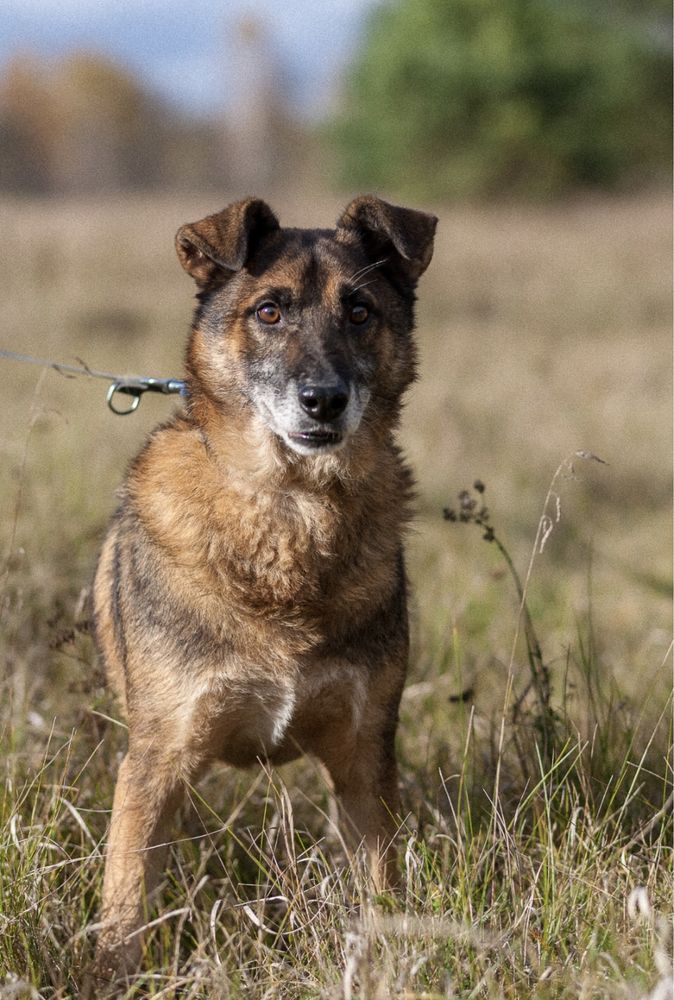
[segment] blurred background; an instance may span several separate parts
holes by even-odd
[[[447,199],[512,195],[552,198],[576,189],[633,189],[666,177],[670,153],[670,12],[665,0],[586,0],[447,0],[339,0],[320,10],[308,0],[213,3],[197,0],[187,8],[175,0],[156,0],[143,4],[62,0],[5,0],[0,15],[0,191],[56,195],[120,191],[255,188],[311,182],[385,188],[404,197]]]
[[[639,803],[648,818],[668,778],[672,559],[671,308],[671,13],[667,0],[230,0],[143,0],[4,0],[0,6],[0,347],[114,372],[180,377],[195,292],[172,250],[176,229],[250,193],[268,199],[285,225],[330,227],[352,195],[368,191],[439,215],[435,256],[418,289],[419,375],[404,416],[401,440],[418,479],[418,515],[408,544],[415,644],[399,739],[404,809],[428,822],[427,802],[446,810],[444,775],[455,775],[471,738],[471,790],[490,786],[511,660],[519,715],[506,739],[505,796],[527,785],[521,749],[536,747],[526,696],[530,668],[521,640],[511,659],[520,601],[502,554],[473,525],[445,523],[441,510],[480,478],[497,535],[523,577],[532,556],[546,493],[558,468],[547,510],[553,532],[534,560],[527,596],[559,713],[583,741],[588,788],[611,808],[616,760],[644,761],[656,791],[639,784]],[[69,746],[67,780],[97,837],[102,836],[112,793],[114,749],[124,746],[115,704],[106,693],[86,626],[87,588],[123,471],[151,428],[172,414],[175,399],[146,396],[134,417],[114,417],[105,406],[106,384],[0,359],[2,382],[0,509],[2,686],[0,718],[14,788],[31,782],[51,740]],[[208,794],[226,810],[249,790],[249,776],[217,777]],[[51,936],[61,889],[52,897],[41,889]],[[57,940],[78,941],[76,918]],[[75,914],[81,896],[76,872],[70,884]],[[584,460],[578,451],[596,453],[606,464]],[[292,792],[299,816],[307,802]]]
[[[545,553],[534,597],[554,634],[552,655],[559,655],[589,606],[606,618],[605,641],[624,666],[642,647],[666,649],[671,578],[671,372],[670,11],[664,0],[387,0],[337,0],[321,8],[310,0],[206,3],[51,0],[5,0],[0,9],[0,216],[3,238],[1,346],[106,370],[180,376],[194,289],[175,259],[171,241],[177,228],[251,192],[268,198],[287,225],[331,225],[348,197],[365,190],[435,211],[440,218],[435,258],[419,289],[420,380],[410,396],[402,437],[419,477],[420,516],[409,553],[416,584],[420,674],[447,669],[451,629],[465,630],[471,641],[467,670],[477,675],[509,646],[513,594],[499,574],[498,556],[474,532],[442,523],[441,507],[478,476],[520,566],[527,560],[553,470],[576,450],[590,450],[607,461],[564,483],[563,516]],[[26,578],[9,600],[31,606],[21,659],[45,663],[32,626],[49,638],[45,621],[71,615],[88,577],[123,468],[151,426],[171,412],[174,400],[147,396],[135,418],[117,419],[103,405],[104,384],[0,361],[4,380],[5,543]],[[628,687],[640,673],[620,667]]]

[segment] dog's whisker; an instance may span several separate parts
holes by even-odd
[[[356,286],[351,289],[351,295],[374,283],[376,279],[372,279],[372,280],[364,282]]]
[[[377,261],[368,264],[356,271],[346,282],[350,284],[357,281],[376,268],[379,267],[388,261],[388,256]]]
[[[367,266],[354,273],[355,274],[348,279],[348,285],[357,282],[370,273],[385,263],[385,260],[383,260]]]

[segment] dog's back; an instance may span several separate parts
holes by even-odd
[[[111,976],[136,962],[137,948],[119,944],[140,921],[143,887],[148,890],[161,857],[155,849],[183,789],[214,758],[245,766],[263,758],[279,763],[309,752],[325,763],[355,840],[365,839],[381,878],[398,805],[394,742],[398,706],[407,664],[407,629],[402,535],[409,513],[411,478],[393,442],[402,396],[414,376],[413,309],[415,282],[430,260],[435,218],[364,197],[351,202],[334,231],[282,230],[266,204],[250,199],[178,232],[178,254],[199,287],[199,301],[187,355],[187,411],[155,431],[129,471],[120,507],[103,546],[94,586],[96,636],[112,685],[122,700],[129,721],[129,751],[119,772],[107,860],[99,968]]]

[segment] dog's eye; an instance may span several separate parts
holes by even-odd
[[[257,318],[262,322],[268,325],[273,325],[279,322],[281,318],[281,310],[276,304],[270,302],[260,305],[256,312]]]
[[[370,314],[369,308],[364,304],[360,303],[352,306],[349,312],[349,320],[352,324],[361,325],[366,322]]]

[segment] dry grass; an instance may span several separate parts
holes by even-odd
[[[361,873],[348,866],[326,818],[327,793],[310,762],[269,774],[215,772],[193,792],[147,943],[147,976],[135,995],[210,997],[602,998],[670,998],[667,931],[660,918],[670,909],[671,825],[660,811],[669,793],[671,506],[669,201],[656,194],[633,201],[580,201],[555,208],[442,208],[437,254],[420,292],[421,378],[407,409],[403,441],[420,479],[420,513],[408,551],[414,591],[415,649],[399,739],[405,814],[400,835],[404,896],[374,900]],[[104,406],[104,384],[3,364],[2,594],[4,791],[0,800],[0,996],[76,997],[96,918],[102,871],[101,850],[124,733],[101,680],[88,636],[72,629],[122,470],[150,427],[170,411],[171,401],[147,397],[135,418],[117,419]],[[108,369],[178,375],[192,288],[174,260],[170,242],[177,226],[215,208],[195,199],[111,204],[3,203],[2,346]],[[562,517],[532,567],[526,597],[551,680],[558,735],[549,759],[538,754],[536,697],[526,697],[513,724],[512,704],[529,680],[524,629],[513,653],[519,601],[503,558],[474,525],[443,522],[442,509],[479,476],[499,538],[525,577],[549,483],[561,460],[581,448],[596,453],[609,465],[579,462],[555,483]],[[339,203],[286,197],[275,201],[289,224],[331,224]]]

